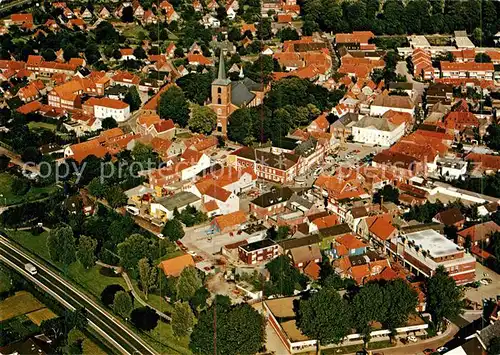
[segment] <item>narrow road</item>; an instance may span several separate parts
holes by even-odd
[[[5,236],[0,236],[0,260],[20,273],[27,279],[35,284],[52,296],[66,307],[72,310],[83,307],[86,309],[89,325],[95,329],[113,346],[122,354],[157,354],[157,352],[146,343],[141,338],[95,302],[73,286],[67,281],[49,268],[35,260],[12,244]],[[32,275],[25,271],[24,265],[29,262],[36,267],[38,271],[36,275]]]

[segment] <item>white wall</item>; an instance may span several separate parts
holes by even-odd
[[[402,124],[392,131],[381,131],[376,129],[372,127],[352,127],[353,141],[369,144],[375,144],[388,147],[398,141],[404,134],[405,128],[405,124]]]
[[[123,109],[117,109],[96,105],[94,107],[94,113],[95,117],[102,119],[107,118],[105,117],[110,117],[114,118],[117,122],[122,122],[126,120],[130,115],[130,106],[127,105],[127,107]]]

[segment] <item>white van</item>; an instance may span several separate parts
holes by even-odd
[[[127,205],[125,208],[127,212],[135,216],[139,215],[140,211],[137,207],[131,205]]]
[[[25,270],[29,272],[31,275],[35,275],[37,274],[37,270],[35,266],[34,265],[30,263],[26,263],[25,266]]]

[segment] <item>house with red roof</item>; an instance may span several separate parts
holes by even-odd
[[[174,123],[171,119],[167,120],[160,119],[159,115],[153,114],[143,114],[138,117],[136,123],[137,123],[136,128],[137,133],[139,133],[144,136],[150,135],[155,138],[158,138],[170,140],[175,136],[175,127]]]
[[[118,50],[120,51],[121,56],[120,60],[135,60],[137,59],[134,54],[134,50],[131,48],[122,48]]]
[[[191,190],[196,195],[200,197],[207,213],[210,217],[216,215],[225,215],[239,210],[239,197],[234,193],[218,185],[216,181],[210,179],[206,179],[196,183]]]
[[[488,221],[486,222],[477,224],[470,227],[462,230],[458,232],[457,243],[459,245],[465,247],[468,239],[470,242],[470,246],[475,246],[481,248],[485,245],[486,246],[490,244],[491,238],[494,233],[500,232],[500,227],[493,221]]]
[[[375,37],[374,33],[370,31],[354,31],[351,33],[337,33],[335,36],[335,43],[337,47],[343,46],[349,49],[359,49],[363,46],[367,46],[369,43],[369,41]]]
[[[103,120],[108,117],[112,117],[115,121],[120,122],[124,122],[129,118],[130,114],[130,106],[126,103],[120,100],[111,99],[106,97],[100,98],[92,97],[82,104],[83,111],[89,114],[93,114],[97,118]]]
[[[211,229],[215,233],[225,233],[234,231],[238,230],[241,226],[245,224],[247,220],[247,217],[245,213],[241,211],[235,211],[235,212],[228,214],[215,217],[210,224]]]
[[[29,102],[37,99],[44,95],[46,90],[45,91],[45,86],[41,80],[36,80],[23,87],[18,91],[18,97],[24,102]]]
[[[113,156],[121,151],[126,149],[128,143],[132,140],[137,137],[135,134],[130,133],[126,134],[119,128],[113,128],[102,132],[101,132],[99,136],[84,142],[71,145],[65,148],[64,153],[64,158],[66,159],[70,158],[80,163],[87,157],[91,155],[101,158],[108,154]]]
[[[314,131],[327,132],[329,128],[330,125],[327,118],[328,113],[325,112],[319,116],[313,121],[311,122],[307,128],[307,131]]]
[[[485,174],[492,174],[500,170],[500,156],[484,154],[476,153],[469,153],[465,158],[473,167],[473,172],[478,175]]]
[[[33,15],[30,13],[19,13],[15,14],[10,15],[10,22],[8,19],[5,23],[7,27],[11,24],[18,26],[26,26],[30,29],[32,27],[34,22],[33,19]]]
[[[337,259],[344,256],[348,256],[361,255],[365,253],[368,245],[354,235],[352,234],[347,234],[336,239],[336,244],[332,250],[332,254],[331,254],[334,259]]]

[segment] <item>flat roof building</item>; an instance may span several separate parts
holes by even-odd
[[[386,249],[407,266],[412,272],[429,277],[433,276],[438,267],[443,266],[449,274],[459,285],[474,281],[475,277],[475,265],[476,261],[474,257],[465,252],[464,248],[458,245],[433,229],[425,229],[393,238],[386,242]]]

